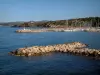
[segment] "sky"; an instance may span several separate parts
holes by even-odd
[[[21,21],[34,21],[49,20],[61,20],[75,18],[88,17],[92,16],[93,17],[97,16],[100,17],[100,0],[0,0],[0,22],[6,22]]]

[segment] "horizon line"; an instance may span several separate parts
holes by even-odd
[[[21,21],[23,20],[17,21],[3,21],[1,22],[0,20],[0,23],[4,23],[13,22],[24,22],[37,21],[52,21],[65,20],[76,19],[83,18],[96,17],[100,17],[100,16],[88,16],[86,17],[82,17],[72,18],[66,19],[62,19],[50,20],[30,20],[24,21],[26,20]]]

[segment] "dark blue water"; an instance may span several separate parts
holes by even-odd
[[[35,33],[15,33],[14,31],[18,29],[19,28],[15,28],[5,27],[1,26],[0,29],[0,75],[100,75],[100,60],[98,60],[83,56],[77,56],[64,53],[65,54],[59,53],[50,53],[46,55],[42,56],[26,57],[22,57],[12,56],[8,55],[8,52],[16,49],[22,47],[26,46],[41,45],[57,44],[62,43],[68,42],[79,41],[84,43],[89,44],[90,48],[94,48],[99,49],[100,47],[100,33],[84,32],[53,32]]]

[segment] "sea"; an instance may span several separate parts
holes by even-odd
[[[96,49],[100,49],[100,33],[98,32],[49,32],[31,33],[16,33],[15,31],[22,28],[13,27],[5,26],[0,26],[0,75],[100,75],[100,59],[96,59],[89,57],[76,55],[64,53],[49,53],[45,55],[37,56],[23,57],[25,56],[14,56],[7,54],[11,51],[15,50],[19,48],[22,48],[26,46],[30,47],[33,46],[44,46],[49,45],[60,44],[72,42],[76,42],[76,41],[84,43],[89,45],[89,48]]]

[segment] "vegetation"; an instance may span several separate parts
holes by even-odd
[[[32,21],[26,22],[22,22],[18,24],[19,23],[15,24],[11,23],[10,25],[14,24],[13,25],[13,27],[30,27],[34,26],[41,27],[99,27],[100,25],[100,17],[88,17],[84,18],[79,18],[73,19],[63,20],[49,21]],[[9,23],[8,22],[8,24],[9,24]]]
[[[7,26],[14,26],[12,25],[16,26],[19,26],[25,22],[20,21],[18,22],[0,22],[0,25]]]
[[[31,22],[24,23],[23,27],[24,26],[32,26],[45,27],[66,27],[64,26],[69,27],[99,27],[100,25],[100,17],[90,17],[86,18],[81,18],[75,19],[63,20],[49,21],[43,21],[35,22],[31,23]]]

